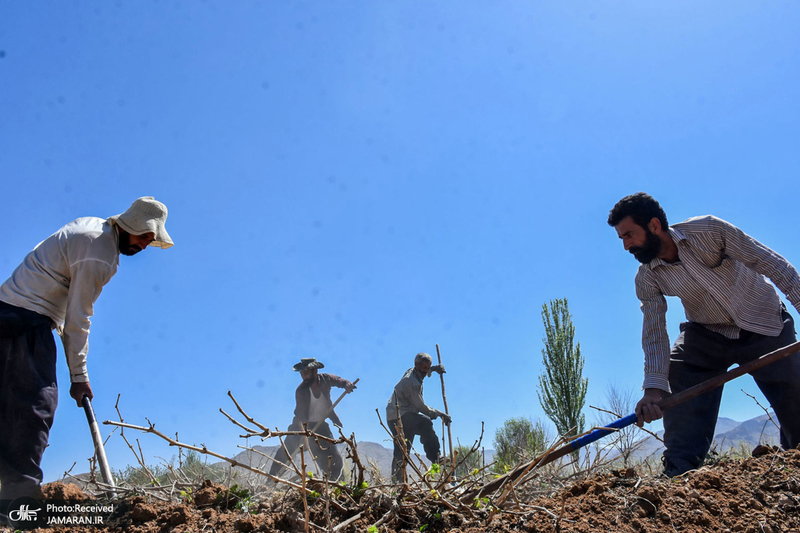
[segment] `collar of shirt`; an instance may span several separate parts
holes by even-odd
[[[668,230],[672,239],[680,250],[680,245],[681,241],[687,240],[681,231],[672,227],[669,227]],[[657,257],[650,262],[645,265],[648,270],[652,270],[659,266],[666,266],[673,265],[680,262],[680,255],[677,263],[669,263],[658,257]]]

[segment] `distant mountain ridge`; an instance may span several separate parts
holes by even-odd
[[[777,419],[774,413],[770,413],[741,422],[723,417],[718,418],[711,450],[720,454],[736,449],[743,448],[751,450],[760,444],[779,445],[780,441]],[[648,436],[634,455],[638,459],[643,459],[650,456],[659,455],[664,449],[663,444],[652,436]],[[663,438],[663,430],[657,433],[659,438]]]
[[[357,451],[359,460],[372,480],[382,479],[388,481],[391,477],[391,465],[393,453],[392,449],[382,444],[370,441],[357,441]],[[272,446],[253,446],[251,450],[243,450],[231,458],[240,464],[256,468],[268,472],[272,462],[270,458],[274,455],[279,446],[275,445]],[[311,471],[316,476],[321,476],[320,470],[311,459],[310,454],[305,454],[305,461],[306,471]],[[234,467],[233,470],[238,478],[252,479],[257,475],[244,468]],[[345,468],[349,469],[352,461],[348,456],[346,446],[341,444],[337,446],[345,462]],[[494,459],[494,450],[483,449],[484,464],[490,464]],[[227,467],[228,463],[224,460],[210,465]],[[299,469],[301,464],[299,453],[293,460]],[[423,459],[427,462],[422,451],[418,450]]]
[[[719,422],[717,428],[714,441],[721,446],[735,447],[739,443],[744,443],[754,448],[757,444],[766,444],[779,445],[780,439],[777,417],[774,413],[769,413],[738,424],[726,431],[720,431]]]

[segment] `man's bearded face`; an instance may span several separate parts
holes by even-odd
[[[645,227],[646,237],[645,243],[641,246],[633,246],[629,248],[629,252],[639,261],[644,264],[648,264],[660,254],[662,243],[658,236],[651,232],[649,228]]]
[[[143,249],[139,245],[131,244],[131,237],[129,233],[125,232],[120,234],[119,243],[119,251],[124,255],[128,256],[132,256],[139,252]]]
[[[130,256],[134,255],[146,248],[155,238],[155,233],[150,232],[140,235],[133,235],[120,229],[119,236],[119,250],[123,255]]]

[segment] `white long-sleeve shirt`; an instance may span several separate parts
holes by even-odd
[[[85,217],[74,220],[40,243],[30,252],[0,288],[0,300],[12,305],[33,311],[50,318],[61,336],[72,382],[88,382],[87,364],[88,339],[93,306],[104,286],[116,273],[119,262],[119,240],[117,228],[105,219],[93,217]]]
[[[786,259],[724,220],[711,216],[701,216],[670,226],[670,234],[678,249],[679,260],[674,263],[667,263],[659,258],[640,266],[635,281],[636,291],[644,315],[642,341],[645,357],[645,378],[643,388],[654,388],[669,391],[668,377],[670,349],[665,317],[667,306],[665,296],[678,296],[683,304],[687,320],[732,339],[738,338],[742,329],[768,336],[777,336],[782,331],[781,300],[775,289],[765,278],[769,278],[786,296],[800,313],[800,277],[797,271]]]

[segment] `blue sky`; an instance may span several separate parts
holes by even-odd
[[[346,430],[362,440],[385,440],[375,414],[417,352],[441,347],[454,435],[471,444],[485,421],[487,446],[501,422],[513,416],[544,418],[534,387],[541,369],[542,305],[553,298],[568,298],[589,381],[588,404],[601,405],[609,383],[638,391],[642,381],[641,316],[632,285],[637,264],[605,222],[610,207],[623,196],[643,189],[659,199],[673,222],[702,213],[720,215],[800,265],[793,214],[800,163],[800,42],[796,34],[800,3],[785,1],[558,2],[554,1],[365,2],[26,2],[19,0],[0,5],[0,169],[5,231],[0,276],[5,279],[34,245],[74,217],[117,215],[139,196],[153,195],[169,207],[168,229],[177,245],[125,259],[97,302],[90,340],[89,370],[99,420],[114,419],[117,393],[126,422],[143,423],[147,416],[160,430],[222,453],[235,454],[240,432],[217,412],[234,409],[225,395],[230,389],[250,414],[268,426],[285,427],[291,419],[298,376],[290,367],[302,357],[318,357],[332,373],[362,382],[338,409]],[[46,480],[56,479],[75,462],[83,472],[93,449],[84,416],[67,395],[68,374],[60,356],[61,403],[43,464]],[[726,387],[721,414],[740,421],[763,413],[741,390],[758,392],[747,376]],[[106,449],[114,469],[134,461],[121,439],[113,437]],[[177,453],[151,436],[139,435],[147,455],[169,458]],[[425,383],[428,404],[442,408],[438,379]],[[683,314],[679,302],[670,300],[669,325],[673,338]]]

